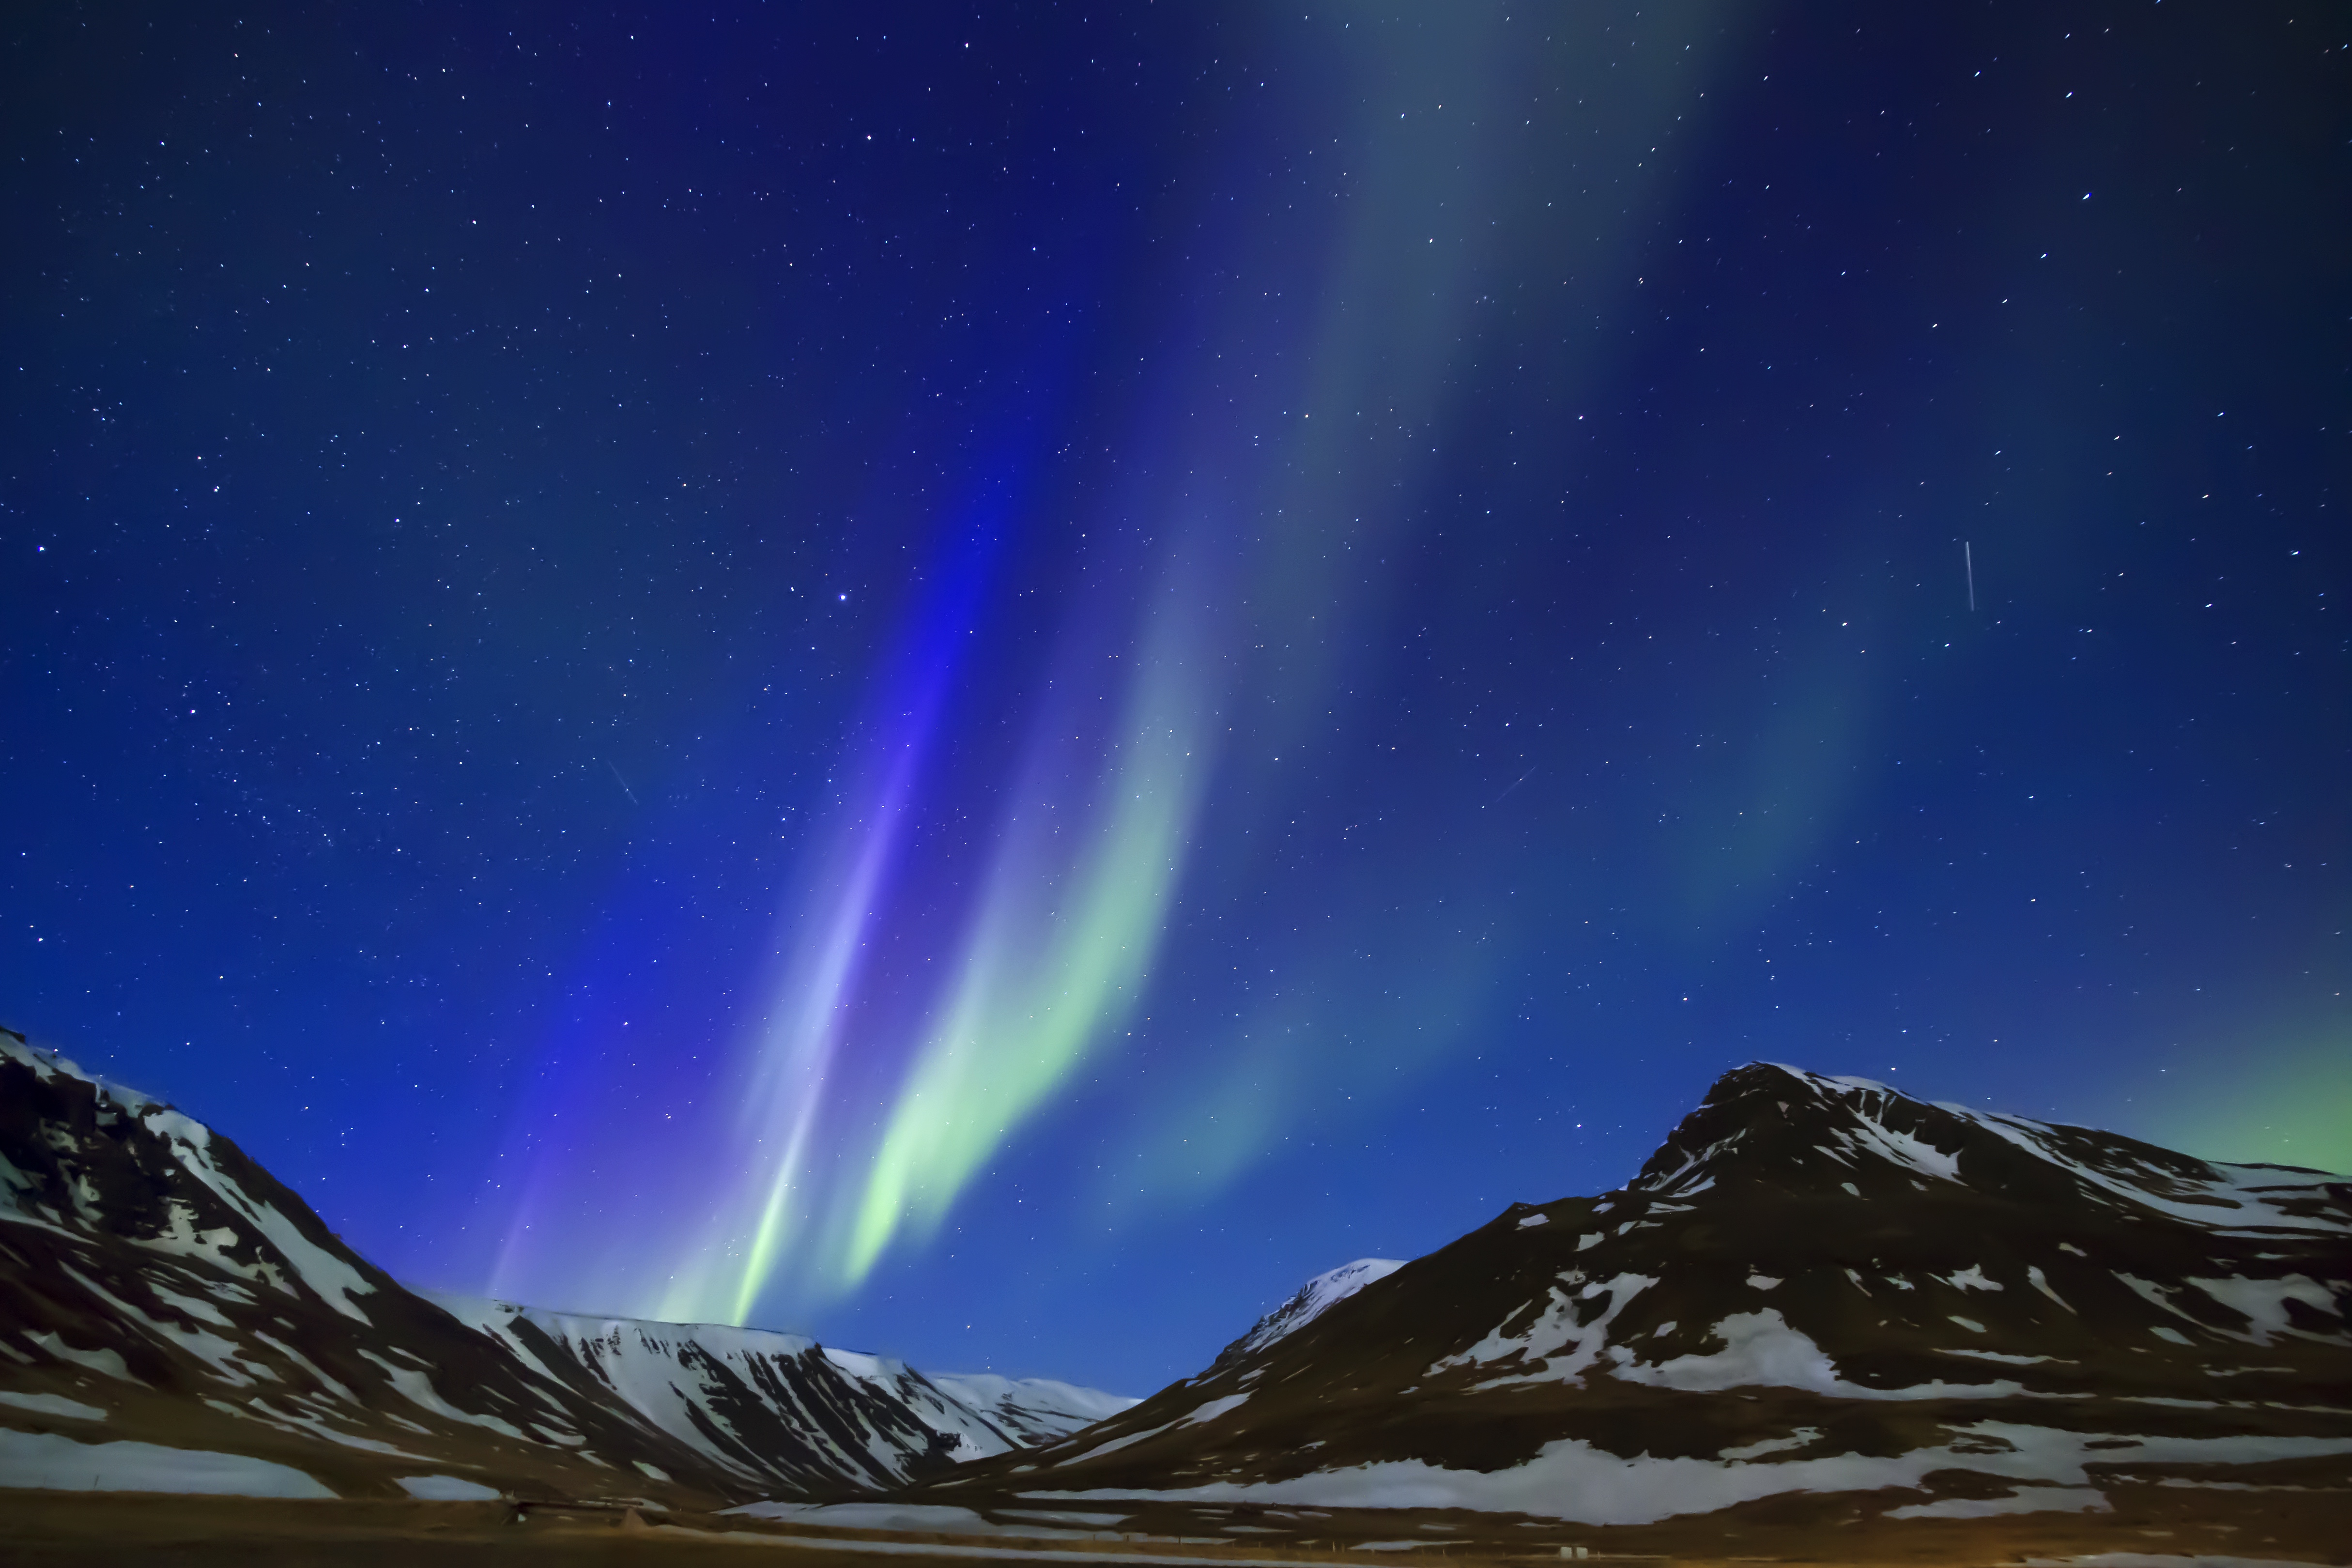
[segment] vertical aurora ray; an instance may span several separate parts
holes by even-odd
[[[1086,1054],[1138,1001],[1181,867],[1207,754],[1202,697],[1182,677],[1181,634],[1164,629],[1142,660],[1087,826],[1074,848],[1059,849],[1048,827],[1034,818],[1008,835],[969,935],[937,1032],[921,1046],[861,1187],[846,1194],[846,1239],[840,1264],[849,1284],[863,1279],[895,1237],[936,1228],[956,1194],[1025,1116],[1035,1110]]]
[[[737,1115],[721,1133],[749,1178],[719,1210],[695,1243],[695,1255],[673,1271],[657,1312],[665,1318],[747,1320],[761,1289],[796,1237],[793,1204],[806,1178],[810,1152],[844,1046],[845,1016],[857,991],[873,931],[885,917],[923,777],[990,563],[992,526],[974,527],[912,622],[911,633],[875,688],[867,726],[874,738],[825,860],[797,918],[773,1011],[751,1051]]]
[[[662,1310],[667,1316],[748,1319],[782,1278],[795,1299],[835,1296],[860,1284],[894,1243],[929,1235],[977,1171],[1137,1003],[1180,875],[1210,757],[1205,721],[1215,699],[1190,672],[1200,632],[1172,607],[1143,638],[1108,732],[1089,732],[1076,699],[1045,704],[1036,718],[984,878],[963,916],[953,960],[911,1035],[845,1038],[842,1018],[861,981],[860,950],[900,887],[896,873],[935,706],[913,708],[864,814],[835,852],[840,868],[780,991],[778,1020],[757,1046],[754,1084],[733,1135],[761,1180],[721,1208],[692,1267],[678,1270]],[[821,1145],[856,1176],[814,1180],[811,1152]],[[835,1071],[845,1049],[867,1058],[864,1074]],[[929,692],[936,705],[950,679],[943,662]]]
[[[739,1322],[750,1312],[757,1281],[765,1278],[783,1241],[788,1200],[800,1178],[821,1098],[840,1045],[841,1018],[889,870],[904,841],[906,812],[946,673],[936,668],[898,744],[868,817],[858,825],[858,839],[843,847],[850,865],[814,921],[823,936],[803,957],[782,990],[784,1013],[760,1055],[760,1075],[747,1092],[739,1133],[756,1142],[773,1135],[782,1146],[750,1239],[748,1258],[728,1315]],[[674,1297],[667,1308],[684,1307],[688,1298]]]

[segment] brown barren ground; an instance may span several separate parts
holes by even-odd
[[[1167,1534],[1118,1541],[1035,1540],[802,1529],[740,1519],[531,1504],[519,1522],[509,1504],[362,1500],[308,1501],[131,1494],[0,1491],[0,1563],[15,1568],[127,1563],[170,1565],[260,1563],[372,1568],[381,1564],[759,1563],[759,1552],[789,1568],[967,1568],[1019,1555],[1066,1565],[1174,1557],[1211,1565],[1244,1562],[1395,1563],[1402,1558],[1507,1568],[1559,1562],[1561,1545],[1583,1545],[1594,1560],[1718,1568],[1766,1563],[1973,1568],[2105,1553],[2224,1557],[2321,1564],[2352,1564],[2352,1494],[2338,1490],[2234,1492],[2126,1485],[2111,1489],[2112,1513],[1897,1521],[1858,1516],[1852,1499],[1785,1496],[1717,1514],[1636,1527],[1538,1526],[1407,1510],[1334,1515],[1313,1527],[1331,1533],[1312,1540],[1272,1534],[1213,1544],[1204,1533],[1249,1520],[1246,1509],[1190,1521],[1203,1534],[1172,1539],[1187,1523],[1171,1512]],[[1349,1550],[1349,1543],[1444,1533],[1473,1537],[1376,1552]]]

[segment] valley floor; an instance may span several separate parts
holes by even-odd
[[[778,1563],[778,1568],[964,1568],[1009,1561],[1112,1568],[1310,1568],[1316,1564],[1438,1560],[1469,1568],[1528,1568],[1560,1562],[1559,1544],[1495,1541],[1398,1542],[1396,1535],[1431,1523],[1413,1516],[1380,1518],[1385,1536],[1220,1544],[1162,1536],[1119,1541],[1034,1541],[795,1529],[737,1518],[535,1508],[518,1522],[508,1504],[289,1500],[77,1492],[0,1491],[0,1559],[14,1568],[135,1563],[144,1565],[315,1564],[349,1568],[421,1563],[454,1568],[474,1563],[561,1564]],[[1561,1544],[1584,1545],[1591,1561],[1708,1568],[1775,1563],[1949,1568],[2073,1563],[2086,1568],[2242,1568],[2352,1563],[2352,1522],[2341,1494],[2268,1495],[2217,1510],[2210,1493],[2191,1507],[2177,1494],[2104,1516],[1841,1522],[1782,1509],[1621,1529],[1560,1528]]]

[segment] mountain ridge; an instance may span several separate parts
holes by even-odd
[[[116,1474],[170,1489],[190,1480],[304,1496],[303,1483],[342,1496],[532,1492],[728,1501],[783,1495],[815,1499],[876,1495],[919,1473],[1072,1429],[1119,1398],[1058,1384],[985,1386],[985,1412],[893,1359],[830,1349],[799,1335],[538,1311],[403,1286],[347,1247],[302,1200],[221,1134],[151,1097],[109,1083],[0,1032],[0,1446],[15,1473]]]
[[[1486,1541],[1568,1522],[1623,1531],[1696,1515],[1737,1522],[1759,1509],[1887,1527],[2011,1514],[2144,1516],[2189,1491],[2207,1510],[2288,1507],[2352,1526],[2352,1181],[2296,1167],[2208,1162],[2118,1135],[1916,1100],[1882,1084],[1757,1063],[1726,1072],[1622,1188],[1518,1205],[1419,1259],[1360,1259],[1313,1278],[1192,1375],[1138,1403],[1045,1381],[939,1373],[769,1331],[662,1324],[407,1289],[364,1261],[229,1140],[147,1097],[114,1089],[0,1036],[0,1468],[60,1478],[121,1449],[169,1456],[179,1488],[289,1495],[475,1497],[499,1490],[709,1503],[778,1498],[802,1524],[908,1518],[970,1531],[1393,1537],[1403,1521]]]
[[[1486,1225],[1332,1303],[1291,1333],[1235,1353],[1076,1437],[917,1485],[914,1494],[982,1507],[1009,1497],[1139,1506],[1437,1507],[1623,1524],[1782,1495],[1835,1493],[1895,1518],[2105,1507],[2108,1489],[2155,1484],[2352,1484],[2352,1182],[2296,1167],[2215,1163],[2111,1134],[1920,1100],[1880,1084],[1752,1063],[1725,1074],[1625,1186],[1596,1196],[1512,1205]]]

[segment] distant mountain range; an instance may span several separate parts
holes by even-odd
[[[2115,1135],[1920,1101],[1877,1084],[1758,1064],[1727,1074],[1622,1190],[1512,1208],[1447,1247],[1411,1262],[1366,1258],[1320,1276],[1234,1341],[1205,1371],[1139,1403],[1058,1384],[934,1375],[782,1333],[588,1318],[404,1289],[343,1246],[303,1204],[217,1133],[0,1036],[0,1473],[20,1484],[159,1486],[284,1495],[646,1497],[687,1505],[772,1498],[755,1510],[807,1523],[979,1531],[1546,1541],[1565,1523],[1626,1530],[1684,1518],[1802,1517],[1838,1525],[2200,1510],[2352,1524],[2352,1182],[2288,1166],[2216,1164]]]
[[[2116,1135],[1923,1102],[1876,1084],[1757,1064],[1728,1073],[1623,1190],[1513,1208],[1453,1244],[1407,1264],[1369,1259],[1320,1278],[1231,1345],[1206,1371],[1080,1434],[919,1483],[908,1497],[986,1512],[1077,1506],[1131,1529],[1173,1505],[1249,1519],[1248,1531],[1328,1528],[1332,1510],[1392,1508],[1591,1524],[1640,1524],[1802,1492],[1843,1517],[1948,1518],[2105,1509],[2117,1488],[2328,1489],[2352,1524],[2352,1183],[2315,1171],[2209,1163]]]
[[[343,1245],[306,1205],[224,1137],[164,1105],[100,1081],[0,1030],[0,1476],[22,1484],[311,1495],[640,1497],[691,1503],[867,1495],[934,1470],[1070,1432],[1134,1402],[1064,1384],[985,1376],[929,1378],[900,1363],[763,1331],[573,1316],[404,1289]]]

